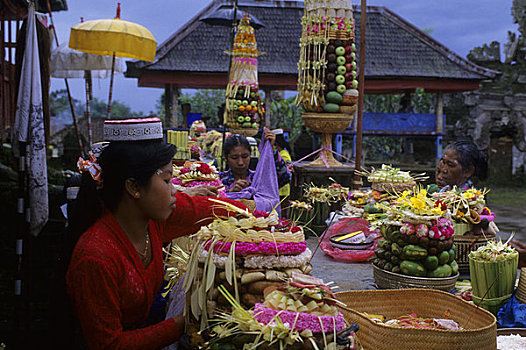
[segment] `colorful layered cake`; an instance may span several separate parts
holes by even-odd
[[[197,162],[186,161],[182,167],[174,166],[174,171],[172,181],[178,191],[182,191],[186,188],[190,187],[206,185],[220,187],[218,192],[222,197],[227,193],[222,183],[219,178],[217,170],[214,166],[201,162],[195,161]]]
[[[190,265],[194,264],[196,273],[192,276],[188,276],[186,284],[189,291],[199,290],[206,295],[207,303],[201,302],[199,306],[189,298],[188,303],[195,320],[202,320],[204,313],[212,317],[217,311],[226,312],[231,311],[231,303],[219,293],[219,286],[223,285],[228,291],[237,296],[238,301],[243,307],[252,308],[255,304],[264,302],[264,290],[270,287],[278,287],[294,273],[308,273],[313,269],[309,264],[312,254],[307,246],[302,228],[287,220],[279,218],[275,210],[270,213],[241,211],[237,218],[231,217],[227,220],[217,218],[210,224],[201,228],[196,237],[199,241],[191,258]],[[220,207],[227,204],[219,200],[211,199]]]

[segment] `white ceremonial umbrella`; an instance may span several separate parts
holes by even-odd
[[[50,66],[51,76],[57,78],[84,78],[86,90],[86,113],[88,128],[88,137],[90,148],[93,142],[91,117],[90,108],[90,102],[92,99],[92,78],[98,78],[103,79],[111,77],[112,63],[112,57],[86,53],[71,48],[65,43],[54,49],[51,53]],[[114,72],[121,73],[125,71],[125,65],[122,59],[116,59],[114,68]]]

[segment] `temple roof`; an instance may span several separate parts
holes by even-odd
[[[378,80],[379,90],[383,85],[388,91],[394,82],[400,81],[400,89],[406,88],[423,87],[429,89],[446,89],[444,80],[470,82],[468,90],[478,87],[478,81],[495,76],[498,72],[481,67],[461,57],[385,7],[369,6],[367,10],[365,78],[366,86],[374,80]],[[160,87],[167,83],[174,83],[183,88],[182,76],[186,73],[195,75],[204,74],[209,76],[217,74],[225,75],[220,82],[226,82],[226,73],[228,69],[228,56],[225,52],[230,48],[230,28],[201,22],[199,18],[220,8],[229,7],[228,1],[213,1],[185,25],[178,30],[158,47],[155,61],[151,63],[140,61],[129,61],[126,76],[139,78],[139,85]],[[254,16],[266,26],[256,31],[256,39],[259,52],[264,52],[258,59],[258,70],[260,77],[260,85],[264,85],[261,80],[261,76],[266,77],[283,78],[284,85],[293,83],[297,77],[297,65],[299,58],[299,40],[301,36],[301,19],[303,15],[303,2],[295,1],[239,1],[239,8]],[[360,51],[360,8],[355,6],[354,10],[356,42],[357,48]],[[416,86],[423,81],[428,81],[424,86]],[[457,87],[458,91],[465,90]]]

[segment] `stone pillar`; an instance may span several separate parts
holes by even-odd
[[[436,130],[437,134],[442,134],[444,133],[443,112],[443,108],[444,102],[442,89],[437,92],[436,114]]]

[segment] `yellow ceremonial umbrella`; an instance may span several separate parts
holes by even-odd
[[[147,61],[154,61],[157,43],[154,37],[149,30],[138,24],[122,20],[120,17],[120,3],[118,3],[116,17],[112,19],[106,19],[87,21],[79,24],[71,28],[69,44],[70,48],[92,54],[113,56],[112,67],[108,105],[108,118],[110,118],[111,106],[111,100],[113,84],[113,74],[115,57],[121,57],[132,58]]]

